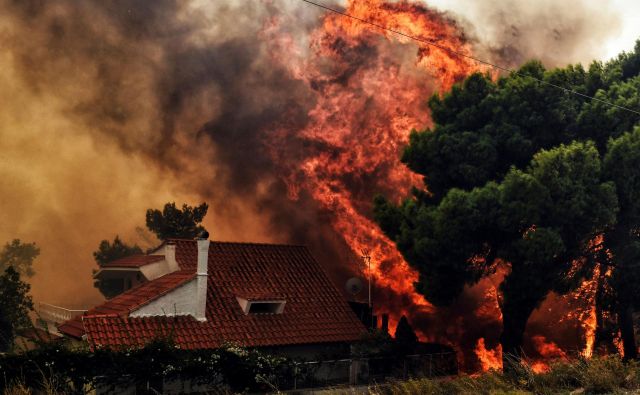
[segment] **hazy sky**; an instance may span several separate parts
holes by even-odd
[[[451,11],[468,19],[482,38],[490,38],[496,31],[496,23],[491,23],[492,17],[499,13],[505,13],[502,25],[513,23],[518,25],[525,21],[532,26],[531,34],[537,35],[545,31],[555,21],[567,27],[581,21],[588,22],[585,26],[588,31],[592,28],[599,33],[591,35],[589,31],[582,33],[582,38],[591,43],[592,51],[587,52],[600,60],[606,60],[616,55],[623,50],[627,51],[632,49],[636,40],[640,37],[640,2],[632,0],[578,0],[562,1],[539,0],[535,1],[523,0],[430,0],[423,2],[441,9]],[[580,61],[587,62],[593,58],[585,59],[577,53],[576,59],[571,59],[572,62]]]

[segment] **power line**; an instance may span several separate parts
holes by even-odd
[[[433,41],[413,36],[378,24],[370,21],[335,9],[315,2],[310,0],[300,0],[306,3],[323,9],[342,16],[347,17],[406,38],[432,46],[449,53],[472,60],[499,70],[511,73],[523,77],[528,77],[538,82],[564,91],[575,95],[595,101],[626,111],[639,115],[640,112],[617,104],[588,95],[579,92],[532,76],[507,67],[501,66],[458,51],[453,50],[437,43]]]

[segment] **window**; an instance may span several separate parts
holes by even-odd
[[[266,313],[275,314],[279,313],[280,308],[284,306],[284,302],[279,301],[275,302],[265,302],[253,301],[249,303],[249,309],[248,314],[255,314]]]
[[[237,299],[241,308],[245,314],[281,314],[284,310],[286,302],[285,300],[251,300],[241,297],[237,297]]]

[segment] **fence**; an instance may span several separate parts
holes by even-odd
[[[278,383],[280,389],[301,389],[327,387],[338,385],[366,385],[399,379],[422,378],[458,374],[457,360],[455,352],[443,352],[439,353],[410,355],[403,357],[387,357],[353,358],[336,360],[304,362],[296,364],[293,377],[290,381],[285,379]]]
[[[88,310],[76,309],[70,309],[45,303],[38,303],[36,311],[38,318],[50,323],[55,324],[59,324],[71,319],[86,312]],[[54,324],[51,329],[55,328]]]

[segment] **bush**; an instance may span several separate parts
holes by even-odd
[[[81,393],[98,385],[110,388],[159,382],[166,380],[188,380],[193,383],[209,385],[227,389],[234,392],[271,390],[277,383],[279,377],[291,377],[292,362],[284,358],[267,355],[255,350],[249,350],[231,345],[214,350],[182,350],[168,341],[156,341],[141,348],[131,349],[97,349],[93,351],[82,349],[70,349],[61,345],[46,346],[19,354],[0,355],[0,391],[14,393],[22,388],[48,393]]]

